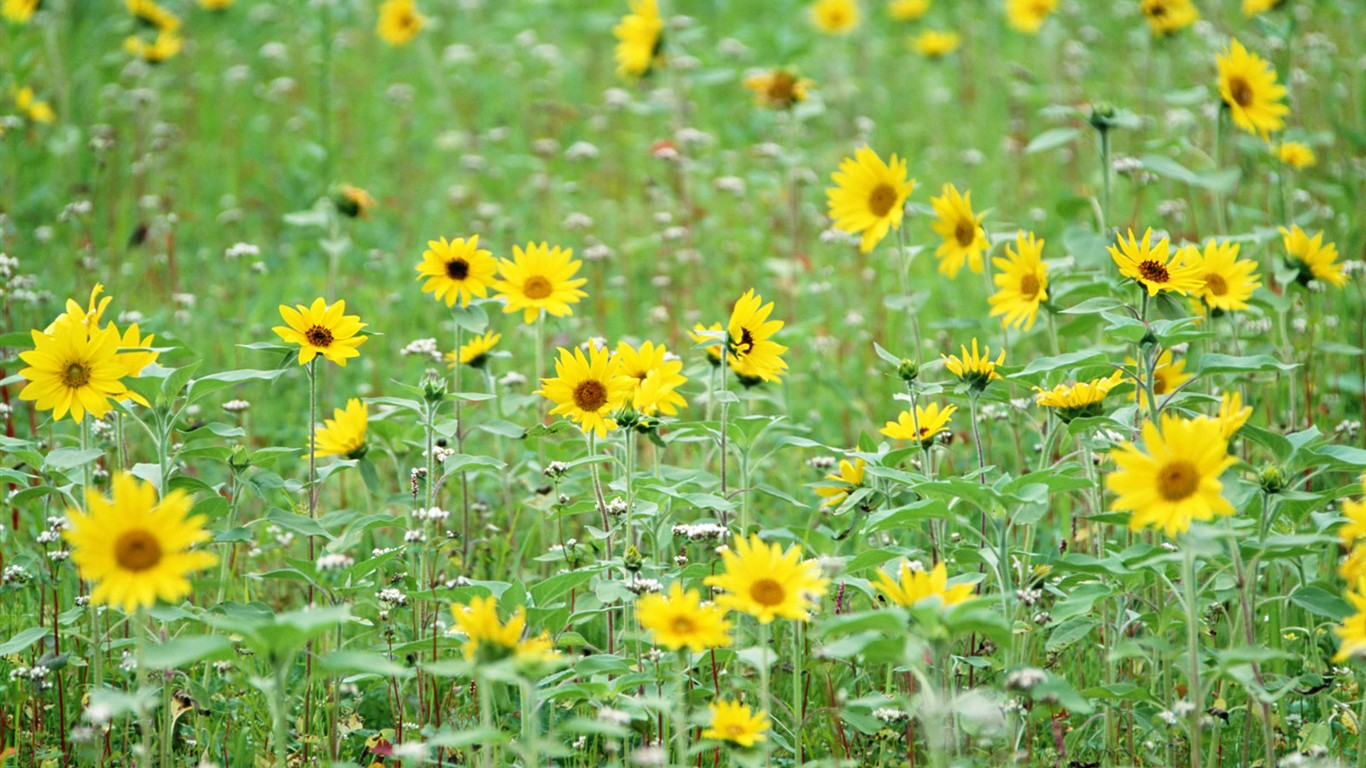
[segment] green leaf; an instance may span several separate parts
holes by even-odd
[[[95,461],[103,456],[103,451],[99,449],[58,448],[49,453],[44,460],[44,469],[66,470],[76,468]]]
[[[1035,137],[1027,144],[1024,150],[1024,154],[1033,154],[1061,147],[1073,141],[1080,133],[1078,129],[1070,127],[1062,127],[1046,130]]]
[[[263,381],[274,382],[288,369],[282,368],[272,370],[237,369],[206,375],[190,382],[187,397],[187,402],[194,402],[212,393],[234,385],[252,381]]]
[[[18,653],[27,649],[43,637],[51,633],[50,629],[43,627],[32,627],[19,632],[4,643],[0,645],[0,657]]]
[[[146,655],[146,663],[150,669],[165,670],[183,667],[205,660],[220,660],[230,658],[234,655],[233,643],[225,636],[205,635],[172,640],[150,647]]]
[[[1321,588],[1313,586],[1303,586],[1292,593],[1289,598],[1292,603],[1319,617],[1340,621],[1351,615],[1353,611],[1350,605],[1340,597]]]
[[[1292,363],[1284,363],[1277,359],[1268,355],[1242,356],[1234,356],[1208,352],[1200,357],[1197,376],[1218,373],[1242,373],[1276,371],[1285,372],[1296,369],[1299,365]]]
[[[1197,173],[1188,169],[1173,159],[1159,155],[1143,155],[1140,160],[1144,167],[1156,174],[1197,187],[1227,194],[1236,187],[1240,174],[1239,169],[1235,167],[1206,173]]]
[[[392,677],[406,678],[414,675],[414,670],[400,664],[379,653],[356,651],[334,651],[318,657],[319,667],[326,672],[339,675],[364,674],[373,674]]]
[[[1051,632],[1045,648],[1049,651],[1056,651],[1067,647],[1085,638],[1099,624],[1095,620],[1084,617],[1074,617],[1061,623]]]

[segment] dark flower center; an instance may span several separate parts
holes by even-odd
[[[884,183],[876,186],[872,191],[868,200],[869,211],[879,217],[886,216],[895,204],[897,196],[896,190],[890,185]]]
[[[1204,277],[1207,290],[1215,296],[1225,296],[1229,291],[1227,283],[1222,276],[1211,272]]]
[[[1033,274],[1026,274],[1020,278],[1019,290],[1024,298],[1030,300],[1034,299],[1037,295],[1041,286],[1037,277]]]
[[[1138,270],[1140,275],[1143,280],[1155,283],[1165,283],[1169,281],[1170,277],[1168,270],[1163,264],[1150,260],[1139,263]]]
[[[770,81],[767,94],[769,99],[777,105],[788,105],[794,100],[796,80],[791,74],[784,72],[778,72],[773,75]]]
[[[1241,107],[1247,107],[1252,103],[1254,94],[1252,89],[1245,79],[1238,77],[1232,77],[1229,82],[1229,91],[1234,101]]]
[[[316,347],[328,347],[333,342],[334,338],[331,330],[315,324],[305,331],[304,335],[309,344]]]
[[[742,328],[740,340],[733,345],[733,351],[736,356],[743,356],[749,354],[754,349],[754,338],[750,329],[746,328]]]
[[[1157,474],[1157,483],[1159,492],[1165,500],[1175,502],[1183,500],[1193,495],[1199,486],[1199,474],[1195,466],[1191,462],[1184,460],[1175,460],[1169,462],[1161,467]]]
[[[976,228],[973,222],[965,219],[959,221],[955,229],[955,237],[959,245],[966,248],[974,242],[976,235]]]
[[[696,626],[690,617],[680,615],[675,617],[672,622],[672,628],[675,633],[682,635],[691,634],[696,631]]]
[[[549,280],[542,276],[537,275],[528,278],[524,283],[523,288],[523,292],[527,298],[535,300],[543,299],[551,295],[553,288]]]
[[[588,379],[579,383],[573,390],[573,399],[576,406],[585,411],[593,412],[597,411],[607,403],[607,391],[602,382],[592,379]]]
[[[116,561],[122,569],[139,572],[153,568],[161,561],[163,553],[158,541],[149,531],[136,529],[123,533],[115,543],[114,552]]]
[[[456,258],[446,263],[446,273],[451,280],[461,281],[465,280],[469,274],[469,264],[464,258]]]
[[[772,579],[765,578],[755,581],[750,588],[750,597],[756,602],[763,606],[770,607],[782,604],[786,596],[786,592],[782,585]]]
[[[80,362],[72,362],[66,369],[63,375],[63,380],[67,387],[74,389],[78,389],[86,385],[90,379],[90,373],[87,367]]]

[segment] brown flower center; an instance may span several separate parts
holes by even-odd
[[[469,264],[464,258],[456,258],[446,263],[446,275],[453,280],[462,281],[468,277],[469,273]]]
[[[675,617],[672,622],[672,629],[676,634],[683,635],[693,634],[696,630],[696,625],[690,617],[680,615]]]
[[[960,246],[965,248],[971,245],[976,238],[976,227],[973,222],[965,219],[959,221],[955,228],[955,239]]]
[[[82,363],[77,361],[69,364],[63,375],[63,381],[68,388],[74,389],[78,389],[86,385],[90,379],[90,374],[89,369]]]
[[[1138,266],[1138,270],[1140,277],[1144,280],[1155,283],[1165,283],[1169,281],[1170,277],[1168,270],[1163,264],[1150,260],[1141,262]]]
[[[161,547],[156,537],[146,530],[135,529],[123,533],[116,541],[114,547],[115,560],[122,569],[139,572],[153,568],[161,561],[163,554]]]
[[[597,411],[607,403],[607,390],[603,383],[594,379],[588,379],[579,383],[573,390],[573,399],[576,406],[582,410],[592,412]]]
[[[1191,462],[1184,460],[1174,460],[1163,465],[1157,474],[1157,483],[1159,492],[1165,500],[1175,502],[1183,500],[1193,495],[1198,488],[1200,478],[1197,469]]]
[[[1227,283],[1222,276],[1214,273],[1208,273],[1204,278],[1207,290],[1213,295],[1222,297],[1226,295],[1229,291]]]
[[[1021,277],[1019,285],[1019,290],[1023,297],[1028,300],[1033,300],[1039,292],[1040,288],[1040,282],[1034,274],[1027,274]]]
[[[552,294],[553,288],[549,280],[543,276],[537,275],[528,278],[524,283],[523,288],[523,292],[527,298],[534,300],[544,299]]]
[[[773,103],[780,105],[789,105],[795,98],[796,79],[790,74],[785,72],[778,72],[773,75],[768,85],[767,96]]]
[[[408,13],[404,13],[398,17],[398,27],[405,29],[411,29],[417,25],[417,19],[416,15]]]
[[[1246,80],[1241,77],[1231,77],[1229,83],[1229,91],[1235,103],[1241,107],[1247,107],[1252,103],[1254,94],[1252,89]]]
[[[891,185],[883,183],[876,186],[872,191],[868,200],[868,205],[870,212],[879,217],[886,216],[891,210],[896,202],[897,195],[896,191]]]
[[[740,340],[733,345],[733,351],[736,356],[743,356],[748,354],[754,349],[754,338],[750,329],[746,328],[742,328],[741,336]]]
[[[309,344],[316,347],[329,347],[334,340],[331,330],[315,324],[305,331],[304,336]]]
[[[750,588],[750,596],[755,602],[767,607],[777,606],[784,602],[786,595],[786,591],[781,584],[772,579],[764,578],[753,583]]]

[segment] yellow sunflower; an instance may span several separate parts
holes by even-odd
[[[1182,294],[1199,293],[1204,285],[1198,266],[1185,264],[1179,256],[1173,258],[1168,240],[1164,237],[1155,245],[1151,245],[1152,229],[1148,228],[1141,242],[1135,240],[1133,231],[1129,229],[1127,242],[1123,236],[1118,236],[1116,246],[1108,246],[1108,251],[1124,276],[1134,279],[1147,290],[1149,296],[1154,296],[1161,291],[1174,291]]]
[[[1267,141],[1270,131],[1280,131],[1284,126],[1284,117],[1290,110],[1283,102],[1287,90],[1277,83],[1276,71],[1272,65],[1255,54],[1248,52],[1238,40],[1232,39],[1228,50],[1217,57],[1219,77],[1219,90],[1224,103],[1229,110],[1235,125],[1246,132],[1258,135]]]
[[[903,219],[905,203],[915,186],[915,180],[908,179],[906,163],[893,154],[887,164],[873,151],[865,146],[856,151],[854,158],[845,158],[840,165],[840,170],[831,175],[836,186],[827,190],[828,209],[835,228],[849,233],[862,235],[860,249],[864,253],[870,252],[886,235],[890,229],[899,229]]]
[[[339,212],[350,218],[368,218],[370,212],[377,204],[373,197],[363,188],[352,185],[342,185],[333,197],[333,202]]]
[[[817,0],[809,8],[810,19],[820,32],[832,35],[843,35],[848,34],[856,28],[860,21],[860,12],[856,0]]]
[[[650,341],[645,341],[637,348],[620,341],[614,354],[619,373],[635,379],[631,396],[632,406],[637,412],[647,415],[662,413],[667,416],[676,416],[678,408],[687,406],[686,400],[675,390],[687,382],[687,378],[681,374],[683,363],[677,357],[669,355],[667,349]]]
[[[754,93],[756,105],[777,110],[785,110],[807,100],[809,91],[813,84],[811,80],[799,77],[789,69],[779,68],[771,71],[751,75],[744,80],[743,85]]]
[[[120,336],[114,326],[90,327],[68,315],[54,323],[47,332],[31,331],[34,348],[20,353],[19,358],[28,365],[18,373],[29,382],[19,393],[20,400],[34,401],[38,410],[51,410],[55,421],[69,414],[74,421],[81,422],[87,412],[100,419],[113,407],[109,399],[122,400],[130,394],[121,379],[128,374],[128,362],[119,355]]]
[[[1038,387],[1034,388],[1036,394],[1035,401],[1038,406],[1054,410],[1064,422],[1069,422],[1077,418],[1100,416],[1103,412],[1102,406],[1105,396],[1123,381],[1123,373],[1117,370],[1110,376],[1072,384],[1058,385],[1050,390],[1044,390]]]
[[[1118,496],[1112,504],[1113,511],[1131,511],[1130,528],[1136,531],[1147,527],[1162,528],[1169,537],[1188,530],[1192,520],[1210,520],[1215,515],[1231,515],[1236,510],[1223,496],[1219,476],[1237,460],[1228,454],[1227,443],[1218,424],[1208,419],[1187,419],[1163,412],[1159,426],[1147,421],[1142,430],[1145,452],[1129,442],[1109,454],[1119,469],[1106,477],[1106,487]]]
[[[34,91],[31,87],[25,86],[16,90],[14,94],[14,100],[16,108],[25,118],[31,122],[41,124],[51,124],[55,119],[55,113],[48,102],[36,99]]]
[[[728,354],[737,373],[759,378],[765,381],[778,381],[788,366],[781,356],[789,349],[770,338],[785,325],[783,321],[768,319],[774,307],[772,301],[764,305],[762,297],[751,288],[734,304],[727,328],[728,337],[727,344]]]
[[[1008,24],[1015,30],[1028,34],[1037,34],[1047,19],[1057,8],[1058,0],[1005,0],[1005,7]]]
[[[1293,225],[1290,229],[1280,228],[1288,258],[1288,265],[1298,269],[1297,280],[1303,285],[1314,279],[1340,287],[1346,284],[1348,280],[1341,264],[1337,263],[1338,252],[1334,243],[1322,244],[1323,235],[1322,231],[1311,238],[1297,225]]]
[[[959,48],[962,39],[957,33],[934,30],[926,30],[920,34],[910,39],[911,47],[920,55],[929,59],[938,59],[946,56]]]
[[[662,35],[664,24],[659,12],[656,0],[629,0],[630,11],[612,31],[618,41],[615,51],[618,76],[637,78],[647,74],[658,64],[662,64]]]
[[[135,19],[139,23],[149,28],[164,32],[174,33],[179,29],[181,21],[177,16],[153,0],[125,0],[126,9]]]
[[[499,259],[499,279],[492,284],[506,302],[503,312],[508,313],[523,311],[525,324],[533,323],[543,310],[552,316],[561,317],[572,315],[571,305],[588,295],[580,289],[588,279],[574,277],[581,265],[581,261],[573,260],[573,250],[556,246],[552,248],[543,242],[528,244],[525,250],[517,246],[513,246],[513,260]]]
[[[919,443],[923,447],[929,448],[939,434],[948,431],[947,426],[951,417],[958,407],[950,404],[942,408],[938,403],[931,403],[927,408],[916,405],[914,418],[910,411],[903,411],[898,416],[897,421],[888,421],[879,432],[889,438],[906,440]]]
[[[1241,9],[1243,14],[1247,17],[1253,17],[1277,8],[1282,4],[1283,0],[1242,0]]]
[[[1356,582],[1356,588],[1346,592],[1345,596],[1356,612],[1343,620],[1333,631],[1341,640],[1340,648],[1333,658],[1334,663],[1340,663],[1366,654],[1366,580]]]
[[[489,352],[501,341],[501,334],[490,331],[482,335],[475,337],[468,342],[461,345],[458,352],[459,364],[468,365],[473,368],[480,369],[486,367],[489,357]],[[449,367],[454,368],[456,361],[456,353],[446,353],[445,359],[451,363]]]
[[[1366,539],[1366,500],[1357,500],[1345,499],[1342,504],[1342,514],[1348,521],[1338,531],[1343,548],[1349,548],[1354,546],[1359,539]]]
[[[498,264],[489,251],[478,248],[478,235],[473,235],[468,239],[458,238],[448,243],[444,237],[436,241],[428,241],[428,250],[423,252],[423,261],[415,267],[419,280],[426,279],[421,291],[432,293],[437,300],[444,300],[449,308],[458,300],[464,308],[473,297],[485,297],[498,269]]]
[[[5,0],[0,8],[0,17],[11,23],[18,25],[27,24],[40,4],[41,0]]]
[[[1168,348],[1159,355],[1151,375],[1153,380],[1153,394],[1160,399],[1164,395],[1172,394],[1182,385],[1194,377],[1185,371],[1186,360],[1174,361],[1173,352]],[[1130,400],[1139,399],[1144,408],[1148,408],[1147,395],[1143,387],[1136,387],[1136,391],[1130,395]],[[1137,366],[1135,358],[1127,357],[1126,364],[1130,366]]]
[[[199,0],[200,7],[208,11],[216,12],[225,10],[233,4],[236,0]]]
[[[705,578],[704,584],[726,590],[715,599],[719,606],[754,616],[761,624],[767,624],[779,617],[805,622],[814,606],[812,600],[827,593],[828,581],[820,575],[819,567],[814,560],[801,561],[801,547],[794,545],[784,552],[779,544],[765,544],[753,533],[748,541],[737,535],[733,547],[721,551],[725,572]]]
[[[1190,0],[1141,0],[1140,8],[1147,20],[1152,36],[1161,37],[1172,35],[1194,24],[1200,18],[1198,10]]]
[[[1240,244],[1227,241],[1210,240],[1205,245],[1203,254],[1194,246],[1187,246],[1178,254],[1183,262],[1198,268],[1203,284],[1202,288],[1194,292],[1208,308],[1225,312],[1247,309],[1248,300],[1260,285],[1256,262],[1252,260],[1238,260]]]
[[[610,430],[617,428],[617,423],[610,415],[629,401],[636,384],[636,380],[619,372],[618,366],[604,347],[592,346],[586,358],[581,348],[576,347],[571,351],[560,347],[556,368],[556,377],[543,379],[541,389],[536,392],[556,404],[550,413],[563,416],[578,423],[584,433],[594,431],[600,439]]]
[[[1241,396],[1237,391],[1222,393],[1219,411],[1213,420],[1218,424],[1222,435],[1227,440],[1231,439],[1250,417],[1252,412],[1252,407],[1243,405]]]
[[[386,0],[380,6],[376,32],[382,41],[391,46],[402,46],[412,41],[424,26],[426,19],[418,11],[414,0]]]
[[[720,365],[720,360],[722,345],[714,343],[715,337],[702,334],[706,332],[719,332],[723,330],[722,325],[718,322],[706,327],[701,322],[694,324],[693,330],[688,334],[696,345],[708,344],[705,348],[710,363],[714,366]]]
[[[708,649],[730,645],[731,639],[728,632],[733,624],[725,617],[725,611],[714,604],[702,604],[698,591],[689,589],[685,593],[679,583],[674,582],[667,596],[659,594],[647,594],[637,601],[637,613],[641,626],[652,633],[656,643],[673,651],[685,647],[699,653]]]
[[[983,270],[982,255],[989,247],[985,232],[979,223],[985,215],[974,215],[971,207],[970,192],[961,195],[952,184],[945,184],[941,197],[932,197],[931,201],[937,217],[931,224],[933,230],[939,234],[943,241],[937,248],[935,254],[940,263],[939,272],[954,279],[966,262],[973,272],[980,274]]]
[[[136,36],[128,36],[124,42],[124,48],[126,52],[149,63],[158,64],[168,60],[179,54],[182,47],[182,39],[174,32],[162,31],[157,33],[152,42],[147,42]]]
[[[924,16],[930,8],[931,0],[887,0],[887,11],[891,18],[898,21],[914,21]]]
[[[1298,171],[1311,167],[1316,164],[1316,156],[1312,148],[1305,143],[1294,141],[1283,141],[1276,150],[1277,158],[1284,164]]]
[[[992,278],[998,290],[988,300],[991,307],[990,316],[1003,315],[1002,328],[1012,325],[1018,329],[1029,330],[1034,326],[1039,308],[1048,298],[1048,266],[1041,258],[1044,241],[1036,238],[1034,234],[1017,231],[1014,251],[1008,243],[1005,248],[1005,258],[993,258],[992,262],[999,271]]]
[[[493,662],[507,657],[515,652],[525,628],[526,620],[525,607],[519,607],[516,613],[504,624],[499,618],[496,599],[491,597],[474,597],[466,604],[452,605],[452,612],[456,629],[466,637],[462,648],[463,654],[468,661]]]
[[[1344,559],[1339,563],[1338,574],[1343,580],[1349,583],[1356,583],[1366,577],[1366,546],[1354,545]]]
[[[847,499],[850,493],[862,486],[865,475],[866,461],[861,458],[857,458],[852,462],[842,458],[839,462],[838,472],[826,475],[825,479],[828,483],[816,487],[816,493],[823,499],[820,506],[824,508],[830,508],[837,507]]]
[[[86,493],[86,513],[72,508],[67,511],[69,525],[62,535],[72,545],[72,558],[82,578],[95,583],[90,597],[93,604],[114,606],[127,613],[154,606],[158,599],[169,602],[182,599],[192,591],[187,575],[215,564],[218,558],[211,552],[191,551],[193,545],[210,540],[203,515],[188,515],[192,499],[181,490],[172,490],[158,502],[152,485],[120,472],[112,479],[112,496],[108,499],[93,490]]]
[[[986,388],[990,381],[1001,378],[995,370],[996,366],[1004,363],[1005,351],[1002,350],[995,361],[990,359],[990,347],[983,347],[983,351],[979,353],[978,340],[973,337],[971,353],[965,345],[960,345],[961,356],[941,356],[948,371],[972,389],[980,392]]]
[[[347,360],[359,356],[358,348],[369,337],[356,335],[366,324],[360,322],[358,315],[344,315],[345,302],[341,300],[329,305],[319,296],[311,306],[297,305],[293,308],[283,305],[278,306],[280,313],[287,325],[274,327],[273,331],[286,342],[299,345],[299,365],[307,364],[320,355],[344,368]]]
[[[943,607],[949,607],[966,601],[973,595],[974,587],[970,584],[961,584],[951,587],[947,586],[947,572],[944,563],[940,560],[929,573],[922,569],[913,569],[908,562],[902,561],[898,579],[894,579],[884,571],[879,570],[873,583],[891,602],[904,607],[910,607],[933,598],[938,599]]]
[[[368,421],[368,405],[357,398],[350,398],[344,409],[334,409],[334,419],[325,419],[322,427],[316,430],[311,446],[315,457],[338,455],[350,459],[360,458],[366,451],[366,436]]]
[[[159,352],[151,348],[155,340],[155,335],[142,336],[138,324],[132,324],[120,335],[116,324],[110,323],[102,327],[114,331],[119,337],[119,353],[117,359],[123,369],[123,377],[139,377],[143,370],[158,359]],[[53,324],[43,331],[50,335],[57,324],[69,320],[91,331],[100,329],[104,313],[114,298],[107,295],[100,297],[105,287],[97,282],[91,292],[88,305],[84,307],[69,297],[66,302],[66,311],[57,317]],[[129,389],[121,396],[114,398],[120,401],[130,399],[142,405],[148,405],[146,400]]]
[[[767,740],[766,732],[771,727],[767,711],[752,712],[749,706],[734,702],[720,700],[707,705],[711,715],[710,726],[701,732],[701,738],[729,742],[745,748],[753,747],[756,743]]]

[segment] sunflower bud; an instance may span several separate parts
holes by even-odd
[[[1264,493],[1271,494],[1279,494],[1289,486],[1290,479],[1285,469],[1278,465],[1268,465],[1259,472],[1258,479],[1259,486]]]
[[[251,466],[251,462],[249,452],[245,447],[239,444],[233,446],[230,454],[227,460],[229,467],[234,474],[242,473]]]
[[[908,384],[915,382],[919,374],[919,365],[914,361],[907,359],[903,359],[898,366],[897,372],[902,381]]]
[[[643,565],[643,557],[636,546],[632,545],[627,550],[624,557],[624,566],[627,571],[631,573],[636,573],[640,571]]]
[[[1112,104],[1101,102],[1093,105],[1088,120],[1089,124],[1098,131],[1105,132],[1118,125],[1116,108]]]
[[[424,400],[430,404],[435,404],[439,403],[445,399],[447,391],[446,379],[430,371],[422,379],[421,386]]]

